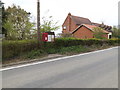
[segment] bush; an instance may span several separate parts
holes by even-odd
[[[108,45],[120,45],[120,39],[111,39],[106,41]]]
[[[55,43],[55,47],[63,47],[74,46],[79,45],[83,43],[84,43],[82,39],[68,38],[59,38],[57,39],[56,39]]]
[[[55,46],[58,47],[58,46],[61,47],[76,46],[77,45],[89,45],[87,46],[94,44],[101,44],[98,42],[102,41],[98,39],[82,39],[68,38],[58,38],[55,43]]]
[[[79,45],[77,46],[65,47],[61,48],[59,52],[59,53],[64,54],[68,54],[66,53],[70,54],[73,54],[83,52],[85,52],[89,50],[83,46]]]
[[[26,53],[28,54],[23,57],[33,59],[39,56],[45,55],[46,54],[45,51],[41,50],[31,50],[33,51]]]
[[[55,47],[59,47],[57,46],[62,47],[74,46],[79,45],[84,45],[82,46],[87,45],[88,46],[96,44],[94,45],[102,45],[106,43],[108,43],[110,45],[119,44],[120,43],[120,39],[107,39],[109,40],[105,39],[82,39],[68,38],[60,38],[56,39],[55,43]]]
[[[19,56],[24,53],[31,51],[39,47],[37,47],[37,42],[34,40],[21,40],[19,41],[3,41],[2,45],[2,49],[3,49],[2,53],[3,61],[5,59],[12,58],[18,56]]]
[[[69,37],[73,37],[72,34],[68,33],[69,34],[61,34],[60,37],[68,38]]]
[[[53,54],[58,53],[62,52],[60,53],[72,52],[70,51],[77,52],[81,52],[81,50],[85,51],[85,48],[82,46],[90,46],[94,45],[101,46],[106,44],[109,45],[113,45],[115,46],[120,45],[120,39],[111,39],[107,40],[101,39],[103,40],[99,39],[83,39],[67,38],[58,38],[54,41],[56,42],[49,43],[51,42],[44,42],[43,45],[45,47],[41,48],[38,48],[38,45],[37,40],[28,40],[12,41],[3,41],[2,45],[3,49],[3,55],[2,53],[3,60],[6,60],[11,58],[18,57],[27,53],[28,53],[28,58],[33,58],[37,56],[42,55],[42,53],[45,54]],[[78,49],[79,48],[81,49]]]
[[[58,50],[54,48],[49,48],[45,50],[48,54],[53,54],[58,53]]]

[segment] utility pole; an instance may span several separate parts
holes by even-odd
[[[4,3],[1,2],[1,0],[0,1],[0,34],[2,34],[2,8]]]
[[[40,24],[40,2],[41,1],[37,0],[37,30],[38,42],[38,47],[41,47],[42,45],[41,40],[42,42],[41,37]]]
[[[120,30],[120,0],[118,3],[118,27]]]

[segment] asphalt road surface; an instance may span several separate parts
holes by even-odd
[[[84,55],[77,55],[73,57],[70,57],[55,61],[43,63],[41,64],[32,65],[24,67],[18,68],[13,69],[9,70],[2,71],[2,87],[5,88],[118,88],[118,48],[112,48],[114,49],[110,49],[98,52],[88,54]]]

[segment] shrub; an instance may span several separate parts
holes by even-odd
[[[45,50],[48,54],[53,54],[58,53],[58,50],[54,48],[49,48]]]
[[[37,42],[34,40],[21,40],[19,41],[3,41],[2,45],[2,49],[3,49],[2,53],[3,61],[5,59],[12,58],[18,56],[19,56],[24,53],[31,51],[39,47],[37,47]]]
[[[66,47],[70,46],[83,45],[89,45],[87,46],[91,45],[96,44],[101,44],[104,42],[102,40],[98,39],[83,39],[69,38],[58,38],[57,40],[56,38],[55,46],[58,47],[59,45],[59,47],[63,46]]]
[[[104,35],[107,34],[103,32],[105,31],[103,29],[99,27],[95,27],[94,29],[93,27],[94,33],[94,37],[98,39],[105,39]]]
[[[111,39],[106,41],[108,45],[120,45],[120,39]]]
[[[3,41],[2,45],[3,49],[3,55],[2,53],[3,60],[6,60],[11,58],[18,57],[27,53],[28,53],[28,58],[36,57],[38,54],[38,56],[43,54],[51,54],[60,53],[58,52],[64,53],[73,51],[78,52],[82,50],[85,51],[84,46],[90,46],[94,45],[101,46],[106,44],[109,45],[113,45],[115,46],[120,45],[120,39],[111,39],[107,40],[101,39],[103,40],[99,39],[84,39],[68,38],[58,38],[54,41],[56,42],[44,42],[43,45],[45,47],[41,48],[38,48],[38,45],[37,40],[28,40],[12,41]]]
[[[25,58],[28,58],[33,59],[39,56],[45,55],[46,53],[42,50],[32,50],[32,51],[27,53],[27,55],[25,55]]]
[[[61,34],[60,37],[63,37],[66,38],[64,37],[68,38],[69,37],[73,37],[72,34],[68,33],[69,34]]]
[[[57,46],[61,47],[65,47],[72,46],[80,45],[81,42],[81,44],[84,43],[83,40],[79,39],[71,38],[59,38],[57,39],[56,39],[55,43],[55,47],[59,47]]]
[[[62,54],[68,54],[66,53],[70,54],[73,54],[82,52],[86,52],[88,49],[86,47],[79,45],[78,46],[74,46],[66,47],[61,48],[59,52]]]

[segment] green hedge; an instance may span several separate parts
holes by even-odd
[[[101,45],[105,44],[112,45],[120,44],[120,39],[108,39],[110,40],[102,39],[82,39],[68,38],[60,38],[56,39],[56,40],[54,44],[55,47],[65,47],[72,46],[81,45],[85,45],[89,46],[94,44],[95,45]]]
[[[2,46],[2,58],[4,59],[13,58],[17,56],[19,56],[25,53],[26,52],[28,52],[32,50],[37,48],[37,42],[34,40],[22,40],[20,41],[3,41]]]
[[[57,51],[54,49],[58,49],[58,50],[64,47],[76,46],[79,45],[86,46],[97,45],[101,45],[105,44],[110,45],[117,45],[119,44],[120,46],[120,39],[112,39],[108,40],[92,39],[83,39],[67,38],[58,38],[55,40],[56,41],[52,43],[48,42],[44,42],[43,44],[44,48],[43,46],[42,49],[38,48],[38,45],[37,40],[29,40],[13,41],[3,41],[2,46],[3,52],[2,57],[3,55],[3,60],[9,59],[12,58],[23,55],[24,54],[26,54],[26,52],[31,52],[33,50],[39,49],[44,51],[46,52],[50,52],[47,54],[51,53],[55,53]]]

